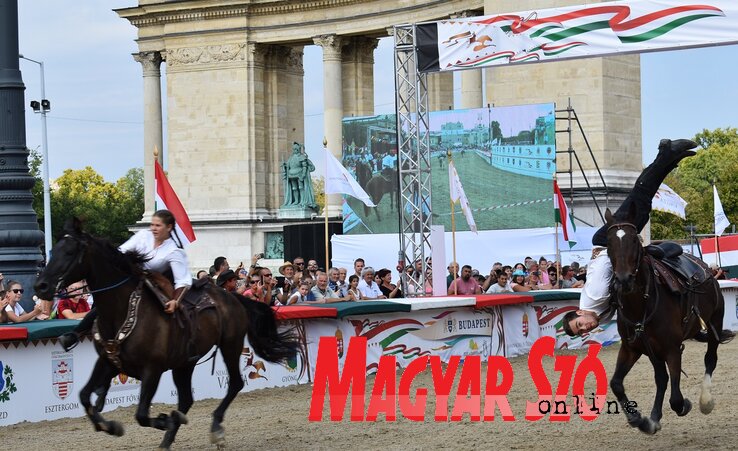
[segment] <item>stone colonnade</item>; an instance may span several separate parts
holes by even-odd
[[[249,96],[245,106],[252,108],[248,111],[249,145],[255,160],[246,168],[250,174],[244,174],[252,190],[265,196],[249,196],[246,211],[252,213],[250,219],[274,216],[282,203],[281,163],[292,141],[302,142],[304,137],[303,46],[250,43],[218,47],[177,49],[170,51],[149,51],[134,54],[133,58],[143,66],[144,122],[145,218],[154,211],[154,149],[158,149],[159,163],[163,165],[161,63],[168,62],[169,79],[194,78],[203,79],[203,62],[212,70],[230,71],[245,68]],[[342,150],[342,118],[352,116],[368,116],[374,114],[374,52],[379,42],[376,37],[327,35],[315,36],[312,41],[323,49],[324,131],[328,149],[340,160]],[[431,75],[429,90],[431,110],[453,109],[453,73]],[[482,105],[481,75],[478,70],[462,77],[462,105],[468,109]],[[329,195],[329,217],[340,216],[340,195]],[[240,79],[234,74],[213,77],[216,84],[219,79]],[[203,162],[203,157],[190,155],[193,167]],[[181,104],[176,104],[168,112],[176,118]],[[472,85],[467,84],[469,79],[474,80]]]

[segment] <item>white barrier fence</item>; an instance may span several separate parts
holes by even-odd
[[[384,353],[397,350],[409,359],[398,358],[398,362],[408,361],[416,351],[439,355],[445,361],[452,355],[503,355],[509,357],[526,354],[538,336],[554,336],[557,340],[557,348],[575,349],[596,342],[607,345],[619,340],[615,323],[603,324],[599,329],[585,338],[570,338],[560,332],[560,322],[565,313],[577,307],[576,295],[570,300],[499,306],[477,310],[467,307],[380,314],[331,319],[304,320],[306,348],[297,354],[296,359],[283,365],[264,362],[256,356],[246,341],[240,363],[245,385],[243,392],[270,387],[279,387],[309,383],[317,355],[317,345],[321,336],[339,336],[347,347],[350,336],[363,335],[368,336],[367,368],[370,372]],[[84,416],[79,399],[79,392],[88,379],[97,356],[90,340],[86,339],[69,354],[50,340],[4,343],[0,345],[0,427],[25,421],[37,421]],[[195,400],[224,397],[229,377],[219,354],[215,359],[215,370],[211,360],[196,367],[193,377],[193,392]],[[114,379],[106,400],[105,411],[138,403],[140,382],[123,374]],[[721,285],[725,300],[724,328],[738,331],[738,282],[724,281]],[[178,394],[168,371],[162,377],[154,402],[176,405]],[[459,325],[472,327],[466,337],[458,333]],[[456,331],[444,332],[447,327],[457,327]]]

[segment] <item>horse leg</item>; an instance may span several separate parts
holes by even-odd
[[[683,395],[680,388],[681,368],[681,351],[680,346],[675,346],[673,350],[667,354],[666,360],[671,378],[671,386],[670,405],[672,410],[676,412],[678,416],[684,416],[688,414],[692,407],[691,402],[686,398]]]
[[[664,398],[669,378],[665,362],[654,357],[649,357],[654,370],[654,376],[657,390],[653,406],[650,417],[654,431],[649,433],[654,433],[661,429],[660,421],[663,415],[662,411]]]
[[[639,411],[630,405],[630,402],[625,393],[623,381],[626,376],[640,357],[640,353],[628,347],[623,343],[619,351],[616,364],[616,367],[610,382],[611,389],[624,411],[629,425],[632,427],[639,427],[644,420]]]
[[[141,381],[140,397],[138,406],[135,417],[140,426],[145,427],[151,427],[162,430],[170,430],[173,421],[172,418],[165,414],[161,414],[155,418],[149,418],[150,406],[154,395],[158,387],[162,372],[150,369],[145,372]]]
[[[104,431],[111,435],[120,436],[124,435],[124,429],[122,424],[116,421],[108,421],[104,419],[100,413],[105,401],[105,396],[111,380],[117,374],[117,370],[105,357],[98,357],[89,380],[80,392],[80,400],[88,417],[92,423],[96,431]],[[93,391],[99,396],[94,406],[93,406],[90,399]]]
[[[161,449],[169,449],[171,445],[175,440],[176,435],[180,426],[189,423],[186,415],[193,403],[192,390],[192,374],[196,365],[192,364],[185,367],[177,368],[172,370],[173,379],[178,392],[178,409],[171,412],[172,423],[170,428],[167,431],[159,447]]]
[[[243,336],[239,339],[230,340],[228,344],[224,344],[220,349],[228,372],[229,380],[227,392],[225,396],[219,405],[213,413],[213,419],[211,427],[211,443],[215,444],[219,449],[225,446],[225,432],[222,423],[226,409],[244,386],[243,380],[239,366],[241,352],[243,348]]]
[[[708,331],[708,344],[707,351],[704,358],[705,368],[705,372],[701,388],[700,401],[699,399],[700,411],[704,414],[709,414],[713,410],[715,403],[711,393],[712,375],[718,360],[717,350],[719,343],[718,339],[712,332]],[[721,331],[722,323],[722,315],[721,315],[718,327],[714,330]]]

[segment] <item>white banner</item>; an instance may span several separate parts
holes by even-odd
[[[703,2],[687,2],[676,0],[635,0],[526,11],[462,19],[451,19],[429,24],[421,24],[420,28],[437,26],[437,56],[431,43],[419,39],[419,45],[427,49],[419,59],[419,70],[424,71],[443,71],[526,62],[539,62],[566,59],[727,44],[738,43],[738,3],[732,0],[715,0]],[[432,30],[424,34],[428,40],[435,37]]]
[[[27,421],[32,422],[84,416],[83,408],[79,400],[79,392],[88,381],[97,357],[92,342],[86,338],[71,353],[64,352],[59,345],[47,340],[27,342],[0,343],[0,398],[0,427]],[[299,351],[295,359],[282,365],[265,362],[255,355],[246,340],[243,349],[240,366],[245,385],[241,392],[270,387],[281,387],[309,382],[305,356]],[[218,354],[215,358],[215,370],[212,375],[213,361],[197,366],[193,374],[192,387],[195,400],[224,397],[227,389],[228,377],[222,357]],[[122,374],[114,378],[106,398],[105,411],[139,403],[140,381]],[[177,405],[177,393],[170,370],[162,376],[153,402]]]

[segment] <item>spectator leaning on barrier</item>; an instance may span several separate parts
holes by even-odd
[[[513,291],[508,282],[508,277],[506,273],[503,272],[498,275],[497,282],[486,291],[487,294],[496,294],[509,292],[513,292]]]
[[[382,293],[380,288],[374,280],[375,272],[372,267],[367,266],[362,269],[362,279],[358,285],[358,289],[366,300],[376,299],[384,299],[386,298]]]
[[[481,294],[481,288],[476,278],[472,278],[472,269],[470,265],[464,265],[461,270],[461,277],[452,282],[447,291],[448,295],[464,295]]]
[[[358,288],[358,286],[360,279],[357,275],[350,275],[349,279],[347,291],[348,299],[351,301],[357,301],[365,299],[361,292]]]
[[[560,283],[560,288],[579,288],[583,286],[584,282],[576,280],[574,277],[574,269],[567,265],[562,268],[561,278]]]
[[[28,321],[32,320],[42,313],[42,308],[39,302],[37,303],[31,312],[26,312],[21,305],[20,302],[24,290],[20,282],[14,281],[8,281],[7,286],[7,290],[5,296],[7,303],[5,310],[8,321],[16,323]]]
[[[319,303],[328,303],[339,302],[343,300],[328,286],[328,276],[325,272],[319,271],[316,274],[316,285],[310,290],[315,299],[314,302]]]
[[[0,323],[3,323],[8,322],[7,314],[5,309],[9,305],[9,301],[6,298],[6,292],[1,290],[0,291]]]
[[[290,305],[295,304],[304,303],[308,300],[308,296],[311,289],[311,285],[308,281],[304,281],[299,283],[298,289],[289,297],[285,303],[285,305]]]
[[[384,268],[376,272],[380,280],[379,285],[382,294],[389,298],[402,298],[403,296],[399,282],[397,285],[393,284],[391,279],[392,275],[391,270]]]
[[[67,289],[67,296],[59,301],[57,308],[57,318],[62,319],[83,319],[91,309],[87,301],[86,284],[82,281],[71,284]]]
[[[509,284],[514,292],[519,292],[530,291],[531,289],[526,283],[526,276],[524,271],[520,270],[514,270],[512,277],[512,282]]]

